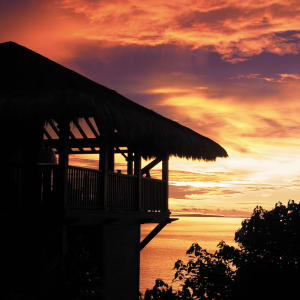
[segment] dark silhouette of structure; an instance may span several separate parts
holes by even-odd
[[[168,157],[172,155],[193,159],[214,160],[218,157],[227,157],[226,151],[214,141],[135,103],[113,91],[90,80],[16,43],[8,42],[0,45],[0,58],[2,77],[0,95],[0,126],[2,142],[1,149],[3,179],[1,183],[1,240],[2,244],[0,256],[3,288],[0,292],[4,298],[24,295],[29,299],[54,299],[64,290],[66,299],[75,299],[83,292],[99,299],[137,299],[139,288],[139,252],[165,226],[172,221],[168,207]],[[73,154],[99,154],[99,169],[93,170],[69,165],[69,156]],[[127,174],[116,173],[114,160],[115,154],[123,154],[127,163]],[[157,227],[140,243],[140,225],[144,223],[157,223]],[[149,171],[162,161],[162,175],[160,179],[149,178]],[[142,168],[141,158],[152,158],[151,162]],[[57,157],[56,165],[54,153]]]

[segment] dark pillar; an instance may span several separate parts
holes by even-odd
[[[133,153],[129,148],[128,150],[127,165],[127,174],[129,175],[133,175]]]
[[[131,224],[120,220],[119,222],[104,225],[103,230],[103,277],[104,281],[103,290],[103,300],[118,300],[122,299],[139,300],[139,266],[140,256],[139,252],[140,236],[140,224]]]
[[[55,202],[50,210],[53,215],[48,214],[47,219],[45,237],[44,255],[56,260],[55,266],[51,267],[56,269],[56,275],[50,274],[52,275],[46,274],[45,278],[50,277],[56,277],[56,282],[49,282],[45,283],[45,291],[44,298],[49,292],[50,288],[53,294],[60,290],[64,291],[64,265],[65,263],[64,258],[67,252],[67,243],[66,228],[64,224],[68,198],[68,175],[69,153],[70,122],[67,120],[61,120],[58,125],[59,133],[59,145],[58,154],[59,152],[56,187],[56,191],[53,200]],[[50,268],[43,271],[47,273],[50,272]],[[46,286],[48,286],[48,291],[46,291]],[[54,286],[51,288],[51,283]]]
[[[142,182],[141,163],[141,157],[140,153],[136,152],[135,151],[134,158],[134,174],[137,178],[137,197],[136,195],[137,202],[137,206],[138,210],[142,210],[142,195],[141,191],[142,187]]]
[[[108,145],[108,168],[109,172],[114,172],[114,146],[110,145]]]
[[[101,171],[100,176],[101,174],[100,185],[100,201],[101,205],[100,206],[104,208],[110,208],[111,204],[108,202],[109,198],[108,191],[108,178],[109,172],[113,172],[114,170],[114,148],[111,144],[107,143],[103,143],[100,148],[99,170]]]
[[[100,198],[100,207],[105,208],[107,208],[107,202],[106,204],[107,199],[108,183],[108,148],[106,144],[102,144],[100,148],[99,168],[100,172],[100,194],[99,192]]]
[[[63,200],[61,204],[62,208],[66,208],[67,204],[68,192],[68,176],[69,152],[69,142],[70,128],[69,121],[62,121],[58,124],[59,130],[59,144],[60,142],[59,151],[59,157],[58,161],[59,169],[59,179],[60,179],[58,183],[59,195],[63,197],[62,198]]]
[[[168,209],[168,177],[169,173],[168,162],[169,158],[167,154],[163,159],[162,162],[162,180],[164,181],[165,187],[165,211],[169,210]]]

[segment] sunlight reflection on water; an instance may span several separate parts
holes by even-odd
[[[201,247],[214,252],[218,243],[222,240],[231,245],[235,245],[234,238],[234,234],[241,226],[242,218],[208,217],[180,217],[179,220],[168,225],[142,250],[141,255],[140,290],[143,292],[148,288],[152,288],[155,282],[155,279],[159,278],[172,285],[172,281],[174,274],[173,266],[176,260],[181,259],[185,259],[185,252],[190,247],[193,242],[198,242]],[[141,239],[154,228],[155,224],[142,224]]]

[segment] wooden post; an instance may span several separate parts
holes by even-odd
[[[131,150],[129,148],[128,150],[127,165],[127,174],[132,176],[133,174],[133,154]]]
[[[102,180],[100,186],[100,199],[102,199],[101,205],[102,203],[103,207],[103,208],[107,209],[111,207],[111,205],[109,202],[109,196],[108,192],[109,188],[109,181],[108,176],[109,172],[113,172],[114,170],[114,148],[111,144],[107,143],[103,143],[100,148],[100,152],[99,169],[101,170],[102,174]]]
[[[167,154],[163,159],[162,162],[162,180],[164,181],[165,187],[165,211],[168,211],[168,175],[169,171],[168,164],[168,160],[169,158]]]
[[[100,189],[99,193],[100,207],[103,208],[107,208],[107,201],[108,181],[108,148],[106,144],[102,144],[100,148],[99,168],[99,171],[101,171],[100,176]]]
[[[137,192],[136,190],[137,195],[136,200],[137,198],[137,206],[138,210],[142,210],[142,190],[142,182],[141,163],[141,157],[140,153],[136,152],[135,151],[134,158],[134,174],[137,178]]]
[[[60,180],[58,188],[59,192],[58,194],[60,198],[62,196],[63,201],[62,203],[64,209],[67,205],[68,195],[68,175],[69,151],[69,140],[70,128],[69,121],[61,121],[58,126],[59,128],[59,141],[60,145],[59,150],[59,158],[58,162],[59,166],[59,176]]]
[[[170,219],[168,219],[158,223],[158,224],[140,243],[140,251],[160,232],[165,226],[171,222]]]
[[[109,172],[114,172],[114,145],[113,147],[110,143],[107,147],[108,149],[107,156],[108,154],[108,168]]]
[[[102,262],[103,262],[101,275],[103,279],[103,293],[100,299],[107,300],[115,300],[124,299],[135,300],[139,299],[139,273],[140,253],[139,249],[140,239],[140,223],[124,221],[120,218],[117,222],[108,222],[103,225],[103,240],[102,245],[103,257]],[[115,287],[117,282],[118,288]]]
[[[55,201],[58,201],[57,206],[57,216],[54,215],[53,218],[56,219],[53,224],[52,231],[57,232],[57,237],[58,237],[56,241],[57,245],[55,248],[58,253],[60,264],[60,273],[58,277],[59,285],[63,286],[63,279],[65,259],[65,255],[67,251],[67,245],[66,226],[64,225],[65,211],[67,207],[68,197],[68,174],[69,152],[69,145],[70,125],[68,120],[61,120],[58,125],[59,131],[59,146],[58,173],[57,175],[58,179],[56,183],[57,184],[57,188],[55,197]]]

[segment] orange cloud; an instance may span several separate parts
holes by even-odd
[[[187,45],[193,48],[210,47],[220,54],[224,59],[233,63],[243,61],[254,55],[258,55],[264,51],[280,55],[299,53],[300,47],[299,37],[300,19],[300,12],[297,0],[243,1],[207,1],[175,0],[170,4],[162,0],[144,1],[129,0],[125,1],[105,1],[65,0],[62,3],[62,8],[87,19],[85,27],[75,33],[76,36],[96,40],[125,45],[131,44],[140,45],[151,45],[168,44]]]
[[[227,217],[231,217],[246,218],[250,216],[250,212],[246,210],[240,209],[212,209],[202,209],[194,206],[190,207],[188,207],[182,206],[181,208],[176,211],[174,216],[178,215],[181,216],[206,216]],[[254,205],[258,203],[250,203]]]
[[[291,80],[300,80],[300,74],[290,73],[279,73],[275,75],[277,76],[264,76],[258,73],[252,73],[254,74],[250,74],[244,75],[244,74],[233,77],[230,79],[258,79],[263,80],[268,82],[279,83],[286,83]]]
[[[116,45],[137,45],[150,46],[170,44],[189,47],[192,49],[205,48],[220,54],[224,60],[234,63],[245,61],[251,57],[266,52],[273,53],[279,55],[300,53],[300,13],[298,0],[240,1],[233,0],[215,1],[174,0],[171,4],[161,0],[145,1],[129,0],[125,1],[115,0],[108,1],[98,0],[91,1],[81,0],[60,0],[34,1],[24,0],[20,8],[7,12],[4,8],[0,14],[2,24],[1,33],[1,41],[14,40],[26,45],[30,45],[33,49],[53,58],[62,59],[73,57],[77,51],[77,46],[84,41],[97,41],[109,47]]]

